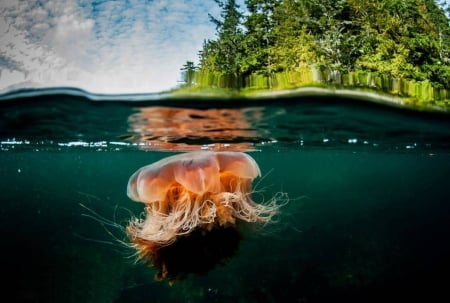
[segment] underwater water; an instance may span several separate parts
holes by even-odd
[[[59,94],[11,98],[0,101],[0,218],[2,273],[2,295],[14,302],[367,302],[398,300],[448,298],[448,274],[450,268],[450,115],[415,112],[345,98],[299,97],[258,100],[157,99],[129,102],[126,97],[93,101],[82,96]],[[246,151],[259,164],[263,177],[255,180],[253,197],[256,202],[267,201],[279,192],[286,192],[290,199],[274,222],[257,230],[247,229],[234,257],[203,275],[192,275],[172,285],[154,280],[155,270],[136,260],[133,250],[119,242],[127,241],[123,228],[132,216],[139,216],[144,205],[130,200],[126,193],[127,180],[138,168],[177,153],[201,149]]]

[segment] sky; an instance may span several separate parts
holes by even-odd
[[[120,0],[114,1],[96,0],[3,0],[0,3],[0,93],[23,87],[52,87],[65,86],[81,88],[93,93],[120,94],[160,92],[177,86],[181,76],[180,68],[188,61],[198,62],[198,52],[202,47],[204,39],[215,38],[215,26],[209,21],[208,12],[215,16],[220,16],[220,9],[213,0]]]

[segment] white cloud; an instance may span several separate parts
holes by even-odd
[[[126,93],[160,91],[175,86],[180,73],[180,68],[188,60],[197,62],[197,55],[205,38],[212,38],[214,34],[214,26],[209,22],[208,13],[218,14],[219,9],[214,1],[196,0],[163,0],[145,1],[141,0],[121,1],[97,1],[75,0],[17,1],[1,1],[0,9],[0,90],[22,83],[33,83],[40,86],[76,86],[93,92],[106,93]]]

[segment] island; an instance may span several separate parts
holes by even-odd
[[[188,60],[181,68],[183,83],[172,92],[179,95],[195,94],[201,96],[271,97],[289,94],[336,94],[369,99],[392,104],[426,110],[450,111],[450,5],[430,0],[387,0],[373,1],[349,0],[245,0],[245,7],[241,8],[235,0],[215,0],[221,9],[220,16],[209,15],[211,21],[216,27],[216,39],[206,39],[198,55],[198,64]]]

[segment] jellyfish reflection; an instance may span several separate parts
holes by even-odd
[[[128,118],[130,135],[126,139],[138,144],[141,149],[191,151],[206,147],[211,150],[227,150],[231,144],[234,150],[245,151],[254,150],[253,144],[266,140],[265,135],[258,126],[263,117],[263,109],[257,107],[241,108],[207,109],[164,107],[153,106],[140,108]]]
[[[257,204],[251,199],[252,181],[262,173],[254,159],[245,153],[237,152],[218,152],[204,151],[181,154],[163,159],[153,164],[143,167],[130,177],[127,192],[130,199],[145,203],[145,218],[132,218],[127,228],[128,236],[142,259],[149,259],[153,266],[158,268],[157,279],[175,280],[190,272],[206,272],[220,261],[233,255],[237,248],[240,239],[239,222],[267,223],[277,213],[279,207],[274,198],[265,204]]]

